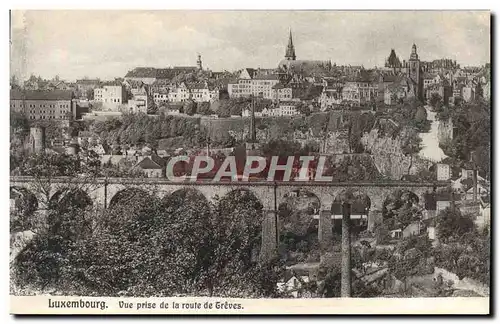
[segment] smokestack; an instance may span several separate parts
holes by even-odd
[[[256,142],[256,136],[255,117],[255,100],[253,96],[252,95],[251,106],[251,119],[250,130],[251,142],[254,143]]]

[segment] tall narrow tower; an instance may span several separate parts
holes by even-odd
[[[421,71],[420,61],[418,57],[417,50],[417,48],[415,44],[413,44],[411,53],[410,58],[408,63],[409,65],[409,69],[408,74],[410,78],[414,81],[417,87],[416,95],[421,101],[423,98],[423,83]]]
[[[251,139],[249,140],[253,143],[256,143],[256,136],[255,117],[255,98],[252,97],[251,106],[251,114],[250,129],[250,133]]]
[[[256,137],[255,111],[255,99],[252,95],[251,101],[250,112],[251,112],[250,119],[250,132],[249,137],[246,143],[246,155],[248,156],[257,154],[260,145],[259,144]]]
[[[289,38],[287,47],[285,55],[286,60],[296,60],[295,50],[294,47],[292,37],[292,33],[290,28],[289,34]]]
[[[201,54],[198,54],[197,65],[198,70],[202,70],[202,63]]]

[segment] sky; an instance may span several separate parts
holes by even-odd
[[[352,11],[86,11],[79,10],[27,11],[16,11],[11,12],[11,74],[20,79],[26,79],[31,73],[46,78],[58,77],[71,81],[85,77],[96,77],[106,80],[124,76],[130,70],[137,66],[162,67],[195,65],[198,53],[202,55],[203,66],[214,71],[232,71],[247,67],[274,68],[284,56],[290,28],[292,32],[297,59],[330,60],[338,65],[362,65],[367,68],[383,65],[392,48],[401,59],[408,59],[413,42],[417,45],[420,60],[432,60],[446,57],[457,60],[462,66],[481,65],[490,61],[490,12],[450,11],[376,11],[372,12]]]

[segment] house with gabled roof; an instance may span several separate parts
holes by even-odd
[[[164,159],[159,156],[155,154],[151,154],[151,155],[140,158],[138,162],[132,167],[132,171],[136,171],[138,170],[143,172],[146,177],[151,178],[157,178],[166,176],[166,163],[165,159]]]

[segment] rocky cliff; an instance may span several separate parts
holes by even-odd
[[[420,159],[417,155],[412,156],[405,155],[402,150],[403,143],[401,137],[380,136],[378,129],[374,129],[369,132],[363,134],[361,142],[365,149],[372,154],[376,166],[381,174],[388,177],[393,180],[400,180],[402,176],[408,174],[413,175],[423,168],[427,168],[430,167],[431,162]]]

